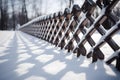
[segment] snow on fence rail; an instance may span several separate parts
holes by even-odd
[[[22,31],[32,35],[38,37],[51,43],[62,49],[68,50],[68,52],[72,52],[77,55],[78,58],[80,55],[87,56],[87,58],[92,58],[92,62],[96,62],[98,59],[103,60],[105,57],[104,52],[100,49],[107,43],[114,52],[110,59],[105,63],[110,64],[115,60],[116,60],[116,67],[119,71],[120,69],[120,46],[112,37],[120,32],[120,21],[118,16],[113,13],[114,8],[117,6],[120,1],[118,0],[95,0],[97,1],[89,0],[85,0],[81,8],[77,5],[74,5],[71,12],[67,7],[64,12],[65,13],[59,12],[60,13],[55,13],[52,15],[43,16],[35,19],[23,25],[20,29]],[[96,43],[95,41],[92,37],[93,34],[97,34],[96,33],[101,35],[101,38]],[[91,47],[89,51],[88,52],[86,47],[85,49],[85,44],[88,43]]]

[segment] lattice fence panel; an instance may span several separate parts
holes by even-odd
[[[85,56],[88,58],[92,58],[92,62],[96,62],[98,59],[103,60],[105,57],[105,52],[101,50],[106,43],[113,51],[113,55],[108,59],[106,63],[109,64],[111,64],[115,59],[116,61],[116,67],[119,71],[120,69],[120,45],[119,43],[115,41],[114,36],[120,33],[120,17],[115,14],[114,13],[114,9],[119,6],[120,1],[118,0],[85,0],[81,8],[77,5],[75,5],[71,8],[73,9],[66,8],[63,14],[62,12],[55,13],[52,15],[43,16],[34,20],[31,21],[21,27],[20,30],[27,33],[40,38],[47,41],[56,46],[61,48],[62,49],[68,50],[68,52],[73,52],[78,58],[80,55]],[[92,36],[95,34],[96,34],[100,35],[99,39],[96,42],[96,38]],[[86,48],[86,44],[90,45],[90,49]]]

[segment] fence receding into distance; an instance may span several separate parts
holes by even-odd
[[[78,58],[80,55],[85,56],[88,58],[92,58],[92,62],[96,62],[99,58],[99,60],[103,60],[105,57],[105,52],[102,51],[102,47],[106,44],[113,50],[113,54],[106,62],[107,64],[111,64],[115,59],[116,61],[116,67],[120,72],[120,44],[119,44],[115,41],[113,37],[118,34],[120,33],[120,17],[114,14],[114,8],[116,8],[120,2],[119,0],[85,0],[81,8],[77,5],[73,5],[72,9],[66,8],[64,12],[61,12],[55,13],[51,15],[41,16],[21,26],[20,30],[31,35],[35,36],[48,42],[56,46],[56,47],[60,47],[62,49],[68,50],[68,52],[73,52],[71,53],[75,54]],[[101,36],[97,42],[94,40],[96,39],[91,36],[95,34],[99,34]],[[88,43],[91,48],[90,48],[88,52],[87,49],[85,46],[86,43]]]

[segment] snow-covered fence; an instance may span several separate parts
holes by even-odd
[[[78,58],[80,55],[87,56],[87,58],[92,58],[92,62],[96,62],[98,59],[103,60],[105,57],[105,53],[101,50],[105,44],[108,44],[111,49],[113,49],[114,52],[110,59],[105,63],[110,64],[115,60],[116,60],[116,67],[119,71],[120,69],[120,46],[113,38],[114,35],[119,34],[120,30],[120,18],[116,15],[113,12],[114,8],[118,6],[119,0],[85,0],[81,8],[77,5],[74,5],[72,9],[70,9],[66,8],[64,12],[65,13],[59,12],[52,15],[42,16],[35,19],[21,26],[20,30],[27,33],[40,38],[49,42],[56,46],[61,48],[62,49],[68,50],[68,52],[72,52],[77,55]],[[101,35],[101,36],[97,42],[93,39],[92,35],[95,35],[93,34],[97,34]],[[87,42],[89,44],[91,48],[88,50],[85,46]]]

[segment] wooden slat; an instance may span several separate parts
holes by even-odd
[[[103,52],[102,53],[101,48],[107,43],[112,50],[113,48],[114,53],[112,54],[117,54],[116,56],[112,56],[107,62],[109,64],[111,64],[115,59],[116,61],[116,67],[120,72],[120,52],[119,54],[120,47],[118,44],[112,37],[118,33],[116,32],[120,32],[120,18],[119,18],[115,15],[113,15],[112,10],[114,9],[118,2],[120,2],[119,0],[110,0],[112,1],[106,0],[98,0],[95,2],[92,0],[85,0],[81,8],[77,5],[74,5],[72,9],[70,9],[66,8],[64,12],[65,13],[59,12],[60,13],[55,13],[52,15],[51,15],[45,17],[41,17],[40,20],[36,21],[33,22],[21,28],[20,29],[20,30],[29,34],[35,36],[39,38],[47,41],[56,46],[66,50],[69,52],[73,52],[75,55],[76,53],[78,58],[80,55],[85,56],[88,58],[92,57],[92,62],[96,62],[99,58],[99,60],[103,60],[105,57],[105,52]],[[96,34],[97,31],[101,36],[97,43],[93,38],[92,35]],[[100,12],[97,15],[97,17],[94,16],[94,11],[97,11],[97,8],[100,8]],[[88,52],[87,50],[85,46],[85,45],[88,41],[89,46],[90,45],[91,48]],[[75,42],[76,44],[76,45],[74,44]],[[57,14],[59,15],[56,15]]]

